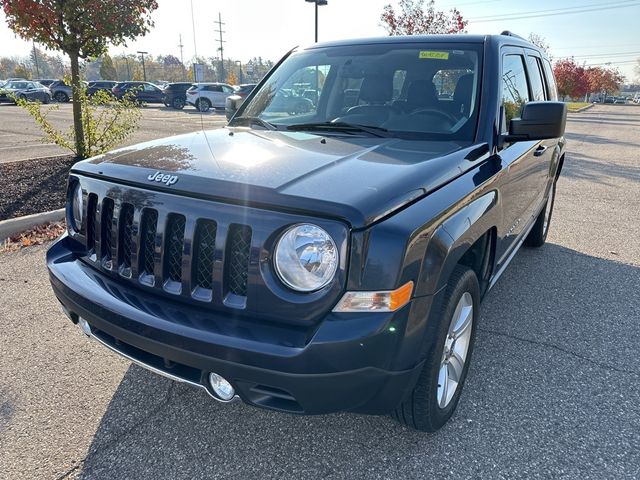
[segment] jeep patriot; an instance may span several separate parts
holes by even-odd
[[[77,163],[70,172],[66,213],[68,230],[48,251],[47,262],[53,290],[70,319],[104,346],[156,373],[201,388],[219,402],[240,400],[258,407],[299,414],[321,414],[340,411],[393,415],[398,421],[421,431],[436,431],[451,417],[459,400],[472,355],[481,299],[493,286],[521,246],[541,247],[548,233],[564,151],[565,104],[558,102],[551,66],[541,49],[506,31],[494,36],[457,35],[394,37],[325,43],[290,51],[248,96],[224,129],[196,132],[124,148]],[[291,109],[280,99],[300,97],[311,89],[316,93],[306,109]]]

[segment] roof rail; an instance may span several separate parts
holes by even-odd
[[[526,39],[508,30],[504,30],[506,31],[501,32],[501,35],[514,37],[522,40],[527,41]]]

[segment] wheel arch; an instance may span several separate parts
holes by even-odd
[[[491,191],[474,200],[446,219],[441,225],[436,228],[425,253],[415,296],[432,294],[442,289],[446,284],[456,266],[460,264],[467,266],[473,270],[478,277],[482,296],[488,289],[489,281],[495,262],[495,255],[497,240],[497,225],[499,224],[498,195],[496,191]]]

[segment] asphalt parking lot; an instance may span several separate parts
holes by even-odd
[[[23,109],[10,103],[0,103],[0,163],[71,153],[69,151],[50,143],[43,143],[43,134],[30,115]],[[139,128],[124,144],[128,145],[169,136],[198,130],[202,128],[215,128],[225,125],[227,121],[224,112],[211,110],[202,114],[192,107],[187,105],[182,111],[168,108],[161,104],[149,104],[142,108],[143,116]],[[72,103],[67,103],[53,104],[59,108],[49,114],[48,118],[58,129],[65,131],[72,127]]]
[[[620,479],[640,477],[640,136],[640,107],[602,105],[569,117],[568,127],[568,156],[559,185],[548,244],[538,250],[522,249],[484,302],[473,361],[457,414],[445,428],[433,436],[409,431],[389,418],[343,414],[314,417],[299,417],[260,410],[238,403],[223,405],[192,388],[176,384],[129,364],[87,339],[60,313],[48,284],[42,246],[0,256],[0,448],[0,478],[158,478],[496,478]]]

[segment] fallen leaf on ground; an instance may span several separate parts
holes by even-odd
[[[5,240],[0,247],[0,253],[17,251],[23,248],[31,246],[40,245],[54,240],[64,233],[66,229],[65,221],[61,222],[51,222],[37,226],[27,231],[15,235]]]

